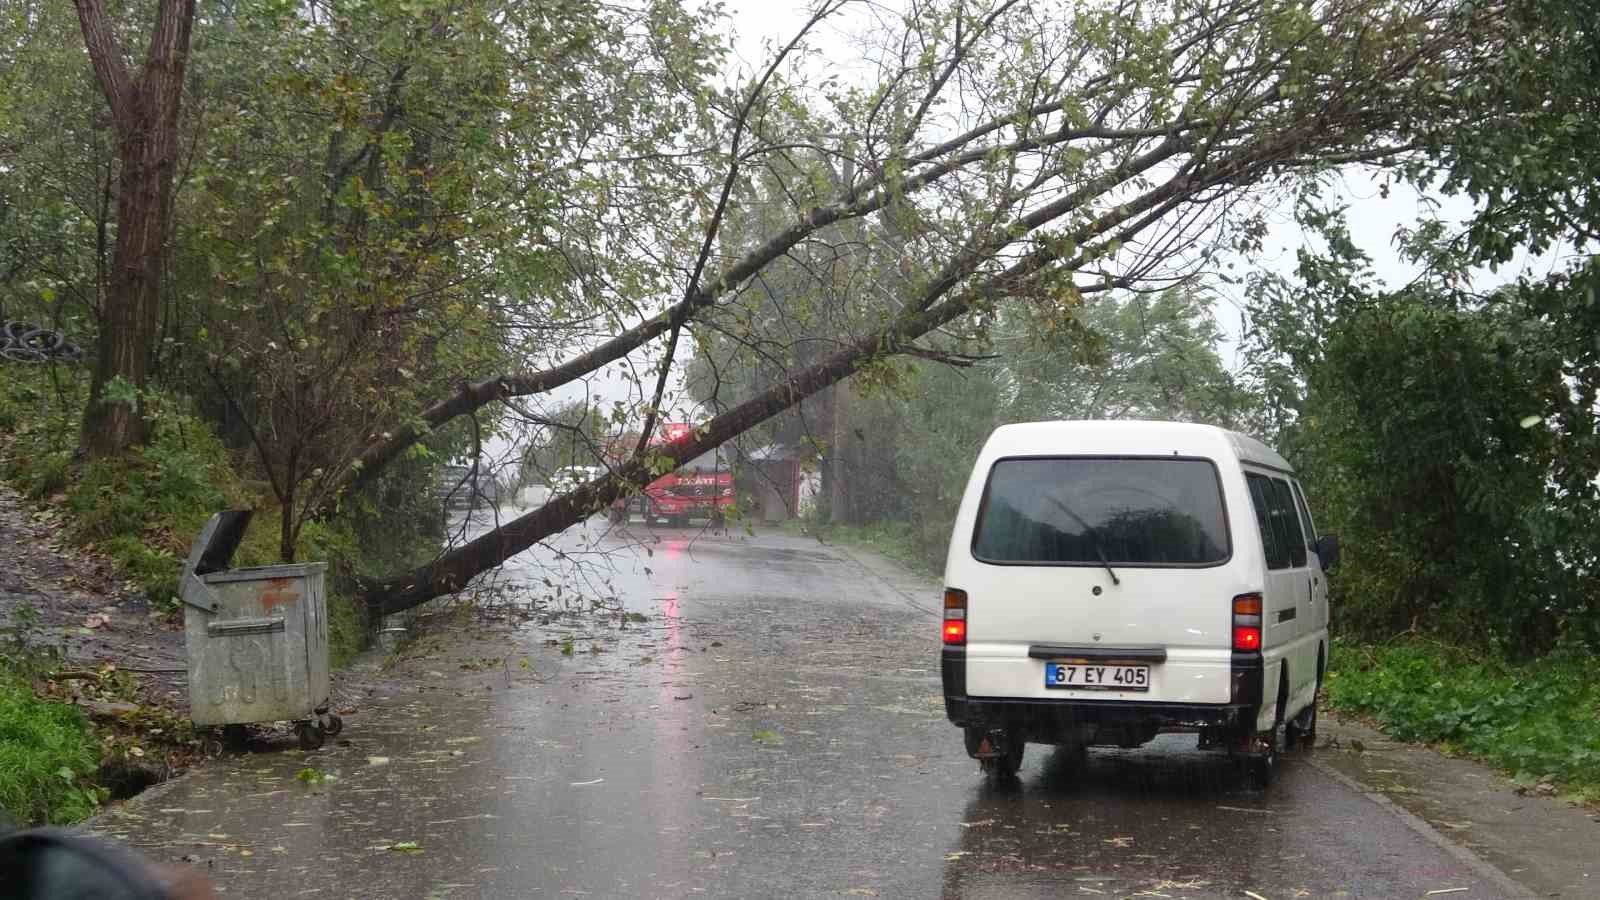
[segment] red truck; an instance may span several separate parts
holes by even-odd
[[[686,526],[692,517],[708,518],[715,524],[721,523],[736,501],[733,473],[717,449],[702,454],[649,484],[640,496],[618,501],[612,506],[611,517],[614,522],[625,522],[631,505],[642,512],[648,526],[660,521]],[[664,423],[649,445],[659,447],[687,439],[692,435],[692,426],[686,423]],[[624,453],[632,450],[631,446],[617,449]]]

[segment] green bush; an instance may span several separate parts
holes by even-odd
[[[98,746],[81,711],[72,706],[36,699],[27,680],[8,669],[0,669],[0,808],[19,822],[62,824],[78,821],[93,813],[99,799],[90,780],[98,765]]]
[[[1442,744],[1480,757],[1524,778],[1554,777],[1582,791],[1600,790],[1600,675],[1593,671],[1593,657],[1577,650],[1561,649],[1535,662],[1515,665],[1489,660],[1482,655],[1419,639],[1384,645],[1364,645],[1336,639],[1326,685],[1328,702],[1334,707],[1370,715],[1396,739]]]

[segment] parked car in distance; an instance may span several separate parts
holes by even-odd
[[[1200,747],[1233,754],[1262,785],[1270,781],[1282,751],[1315,739],[1318,692],[1328,660],[1327,570],[1339,559],[1337,538],[1317,535],[1300,486],[1285,459],[1253,437],[1203,425],[1145,421],[1057,421],[1002,426],[994,431],[977,459],[955,520],[946,567],[941,668],[947,716],[964,730],[966,748],[985,770],[1003,777],[1017,772],[1027,741],[1082,748],[1100,743],[1135,748],[1168,731],[1198,732]]]

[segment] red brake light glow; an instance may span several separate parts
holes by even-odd
[[[1263,599],[1259,592],[1235,596],[1232,603],[1233,649],[1237,651],[1260,651],[1262,646]]]
[[[966,631],[967,593],[961,589],[946,588],[943,599],[943,613],[942,640],[945,645],[960,646],[966,644]]]

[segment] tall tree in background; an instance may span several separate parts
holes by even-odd
[[[177,162],[179,109],[196,8],[195,0],[159,0],[145,62],[134,72],[102,0],[75,0],[84,40],[97,80],[109,107],[118,143],[119,174],[116,191],[116,242],[99,324],[96,367],[82,432],[82,448],[92,456],[115,456],[141,440],[145,431],[136,396],[146,385],[158,321],[166,239],[170,229],[174,172]]]

